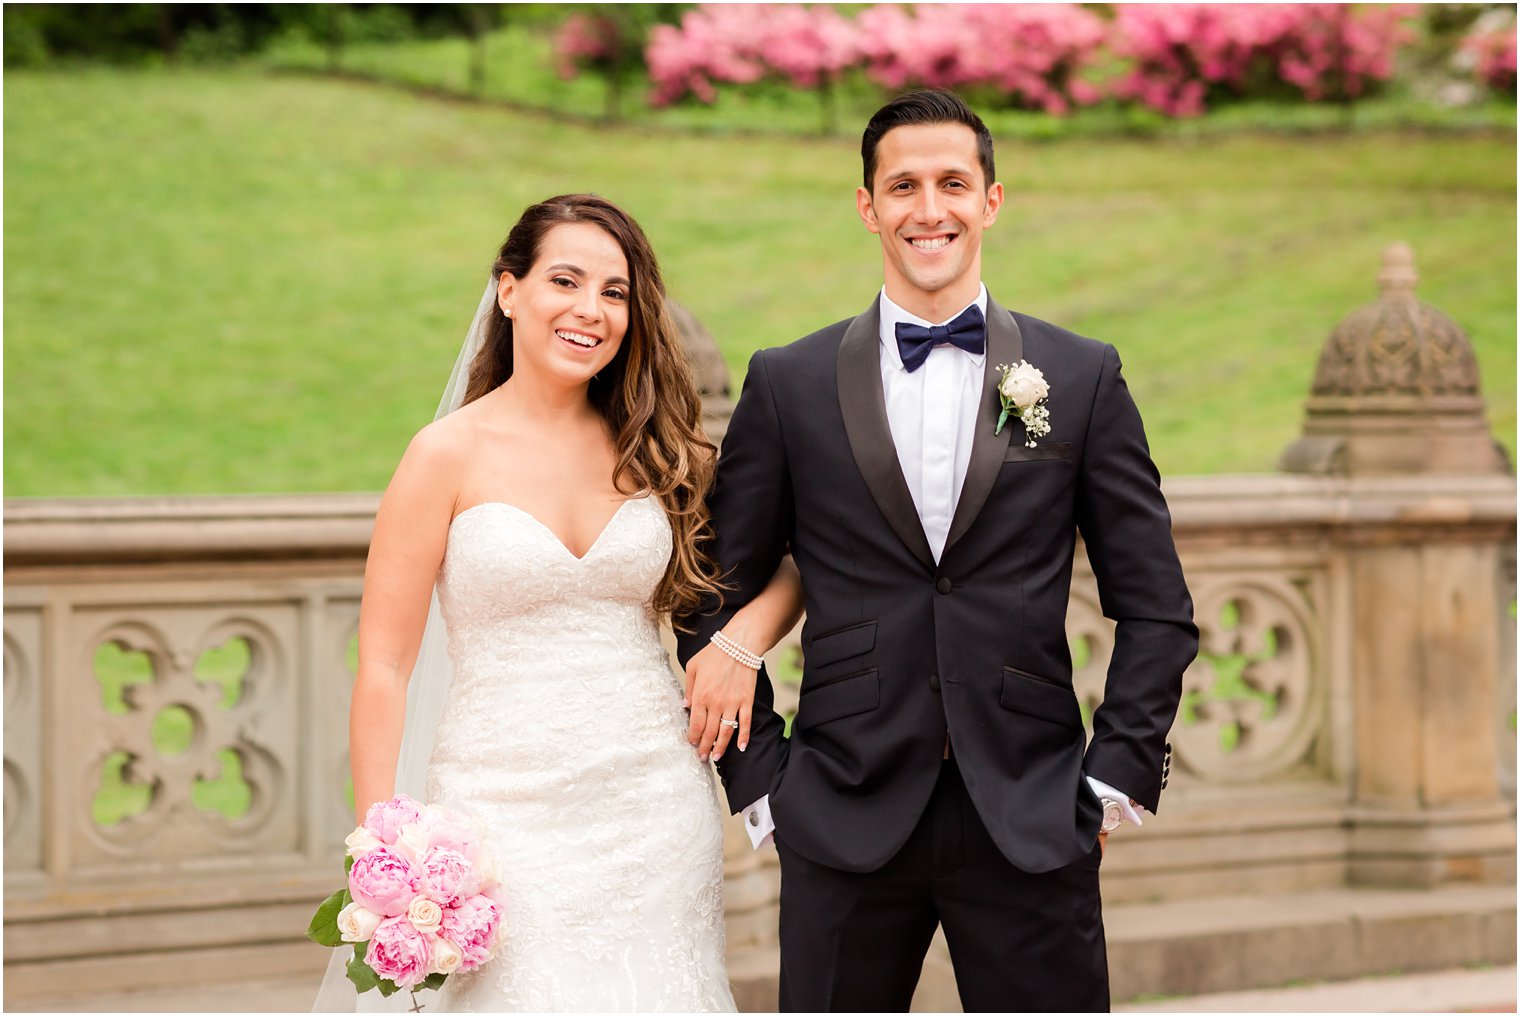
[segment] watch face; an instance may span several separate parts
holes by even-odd
[[[1119,827],[1122,821],[1122,814],[1119,804],[1113,801],[1105,801],[1101,829],[1104,833],[1110,833]]]

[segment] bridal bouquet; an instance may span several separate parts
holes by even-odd
[[[360,994],[375,987],[386,997],[403,988],[415,993],[421,988],[440,988],[450,973],[474,969],[491,959],[499,945],[503,929],[501,904],[493,898],[499,886],[494,860],[485,852],[478,829],[472,823],[402,795],[371,806],[364,820],[346,840],[347,885],[324,901],[313,917],[306,935],[319,944],[331,947],[354,943],[354,954],[346,973]]]

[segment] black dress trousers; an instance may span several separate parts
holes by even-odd
[[[943,924],[964,1011],[969,1012],[1107,1012],[1109,989],[1099,890],[1099,847],[1066,867],[1033,875],[1008,863],[986,831],[968,795],[954,758],[945,760],[930,802],[904,847],[878,871],[854,874],[818,864],[788,849],[782,830],[775,839],[782,867],[780,942],[781,956],[780,1011],[907,1012],[936,926]]]

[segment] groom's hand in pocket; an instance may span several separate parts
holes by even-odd
[[[733,742],[741,752],[748,746],[757,672],[738,663],[711,642],[689,660],[686,669],[686,703],[691,712],[687,738],[696,748],[703,762],[719,760]],[[737,721],[738,727],[721,722],[726,718]]]

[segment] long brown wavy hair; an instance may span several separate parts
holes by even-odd
[[[585,222],[601,227],[619,243],[629,267],[628,327],[617,355],[590,383],[588,396],[615,434],[615,487],[629,497],[643,489],[660,499],[673,528],[673,554],[651,604],[656,611],[677,616],[693,612],[705,596],[717,593],[716,565],[706,551],[712,536],[706,498],[715,473],[716,449],[700,427],[701,404],[691,368],[666,305],[666,293],[657,261],[642,229],[626,212],[594,193],[557,196],[528,207],[507,236],[492,267],[493,280],[504,274],[525,279],[538,257],[543,238],[555,226]],[[484,396],[511,377],[513,370],[513,323],[496,305],[482,347],[472,362],[463,404]]]

